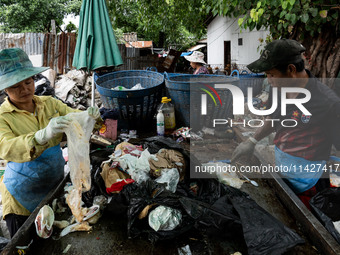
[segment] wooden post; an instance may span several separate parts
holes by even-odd
[[[55,53],[55,41],[56,31],[55,20],[51,20],[52,34],[52,38],[51,38],[52,40],[50,56],[50,60],[49,67],[54,70]]]

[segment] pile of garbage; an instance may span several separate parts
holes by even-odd
[[[51,82],[47,77],[42,74],[38,74],[35,78],[35,84],[36,88],[35,93],[37,95],[50,95],[55,97],[59,99],[65,103],[69,106],[76,109],[82,110],[86,110],[91,104],[92,78],[92,76],[88,76],[84,71],[78,70],[72,70],[67,73],[63,75],[58,76],[55,82]],[[99,108],[101,107],[102,103],[100,99],[100,94],[95,90],[95,105]]]
[[[150,137],[137,144],[132,144],[125,142],[115,144],[115,147],[92,151],[90,155],[92,166],[91,174],[92,186],[90,191],[83,193],[83,200],[87,206],[91,206],[93,198],[99,195],[107,196],[109,202],[105,209],[105,214],[127,216],[128,238],[135,238],[145,234],[151,242],[173,239],[191,231],[199,232],[205,235],[219,236],[227,239],[237,237],[246,242],[249,254],[281,254],[297,244],[305,242],[300,236],[272,216],[252,200],[248,194],[230,186],[224,184],[215,179],[190,179],[190,161],[199,164],[172,139],[161,137]]]
[[[190,170],[200,163],[178,144],[174,139],[156,136],[140,140],[134,144],[127,142],[118,141],[111,147],[107,147],[90,151],[90,161],[92,167],[90,171],[91,185],[81,195],[81,199],[77,198],[76,208],[72,208],[69,199],[73,191],[81,191],[81,187],[76,184],[77,180],[71,177],[72,183],[65,184],[65,195],[52,203],[52,208],[43,208],[36,219],[36,229],[39,236],[47,238],[52,234],[51,225],[62,229],[54,234],[62,237],[74,231],[91,231],[92,227],[104,213],[127,219],[128,238],[134,238],[146,235],[152,243],[162,240],[171,240],[194,231],[203,235],[229,239],[244,240],[249,254],[281,254],[296,245],[305,242],[302,238],[262,208],[246,193],[238,189],[220,182],[216,179],[190,179]],[[73,214],[70,219],[61,215],[70,211],[66,204],[70,207]],[[83,216],[78,220],[77,211]],[[80,173],[84,170],[79,169]]]

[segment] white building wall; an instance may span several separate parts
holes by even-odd
[[[260,46],[259,38],[265,39],[269,32],[266,30],[254,30],[250,32],[248,29],[241,31],[238,25],[238,18],[230,18],[218,16],[208,25],[207,40],[207,60],[209,65],[216,66],[224,67],[224,41],[231,41],[231,62],[240,65],[246,65],[258,59],[260,55],[260,51],[264,45],[258,50],[258,46]],[[241,46],[238,45],[238,41],[239,37],[243,39],[243,45]]]

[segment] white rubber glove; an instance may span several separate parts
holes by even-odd
[[[100,112],[98,107],[89,107],[87,110],[89,116],[90,116],[94,119],[98,119],[100,116]]]
[[[257,140],[256,139],[252,137],[238,145],[236,149],[234,151],[232,155],[231,162],[233,163],[237,162],[237,160],[243,156],[247,156],[247,157],[251,158],[254,152],[255,146],[257,142]]]
[[[59,116],[61,117],[56,117],[51,119],[49,123],[45,128],[40,130],[35,133],[35,140],[40,144],[44,144],[54,137],[56,135],[60,133],[63,133],[65,128],[67,128],[71,122],[71,121],[68,117],[64,116]]]

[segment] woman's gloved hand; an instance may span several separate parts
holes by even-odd
[[[243,156],[247,156],[247,157],[251,158],[254,152],[255,146],[257,142],[257,141],[255,138],[251,137],[249,139],[243,142],[237,146],[232,155],[231,162],[233,164],[237,162],[237,160]]]
[[[35,140],[40,144],[44,144],[54,137],[56,135],[60,133],[63,133],[65,128],[67,128],[71,122],[70,118],[66,116],[59,116],[61,117],[56,117],[51,119],[49,123],[45,128],[40,130],[35,133]]]
[[[87,110],[89,116],[90,116],[94,119],[98,119],[100,116],[100,112],[98,107],[89,107]]]

